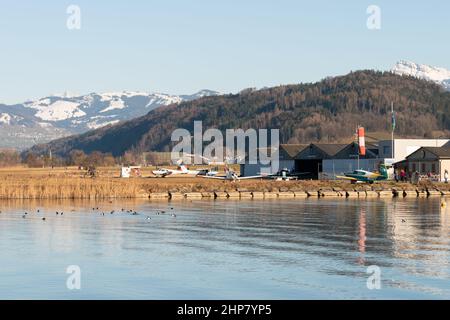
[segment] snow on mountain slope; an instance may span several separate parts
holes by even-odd
[[[67,135],[80,133],[144,115],[158,107],[192,100],[206,96],[219,95],[217,91],[203,90],[192,95],[172,95],[160,93],[150,93],[130,91],[100,93],[102,94],[93,93],[80,96],[68,93],[51,95],[51,96],[15,105],[0,105],[0,132],[0,148],[3,147],[2,141],[8,129],[21,131],[16,136],[20,136],[19,148],[28,147],[36,143],[46,142]],[[16,137],[13,133],[10,137]],[[7,144],[10,146],[11,140]]]
[[[86,115],[86,113],[79,109],[80,104],[75,102],[65,101],[60,100],[53,103],[47,106],[37,108],[38,111],[35,116],[45,121],[60,121],[65,120],[71,118],[78,118]]]
[[[100,111],[100,113],[102,113],[117,109],[124,109],[126,107],[123,101],[119,99],[118,100],[114,100],[110,101],[110,103],[108,107]]]
[[[211,91],[205,90],[191,96],[179,96],[157,93],[150,94],[141,92],[133,92],[129,91],[119,92],[111,92],[99,94],[93,93],[84,96],[62,95],[55,95],[34,101],[24,103],[24,106],[36,110],[34,116],[44,121],[62,126],[67,129],[73,129],[76,133],[88,130],[89,129],[101,127],[103,121],[105,125],[111,124],[111,117],[118,118],[113,121],[115,122],[143,115],[156,108],[162,106],[180,102],[207,95],[212,95]],[[98,119],[92,121],[99,113],[105,116]]]
[[[407,61],[400,61],[393,67],[391,71],[396,74],[400,75],[404,75],[411,76],[421,79],[435,82],[443,87],[447,90],[450,90],[450,70],[443,68],[435,67],[427,65],[422,65]]]
[[[192,100],[190,99],[185,99],[180,96],[172,96],[164,94],[156,93],[155,92],[151,98],[146,106],[146,107],[150,107],[153,105],[167,105],[177,103],[179,103],[186,100]]]

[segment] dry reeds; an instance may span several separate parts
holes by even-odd
[[[145,196],[146,192],[143,188],[142,183],[138,183],[137,180],[132,180],[124,181],[117,179],[99,179],[77,178],[51,178],[40,179],[34,178],[16,180],[4,179],[0,184],[0,199],[89,199],[112,198],[135,198]]]

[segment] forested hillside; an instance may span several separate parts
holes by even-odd
[[[75,149],[83,150],[88,153],[93,151],[110,152],[116,156],[132,149],[139,151],[165,151],[169,149],[171,132],[177,128],[193,129],[193,120],[202,120],[204,129],[215,127],[224,130],[230,128],[279,128],[283,143],[333,142],[347,140],[353,135],[355,127],[359,124],[365,126],[367,131],[390,131],[390,103],[394,103],[397,116],[397,135],[405,137],[437,137],[450,134],[450,94],[436,84],[411,77],[399,76],[388,72],[358,71],[344,76],[329,78],[317,83],[309,84],[288,85],[259,90],[245,90],[239,94],[207,97],[177,105],[171,105],[159,108],[142,117],[76,136],[60,139],[44,145],[35,146],[31,151],[39,153],[47,152],[50,147],[52,152],[63,156]]]

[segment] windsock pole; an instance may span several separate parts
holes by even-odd
[[[355,169],[359,170],[360,168],[360,156],[359,139],[359,134],[358,129],[359,131],[359,126],[357,126],[356,131],[356,140],[358,144],[357,155],[357,168]]]
[[[357,130],[358,142],[358,169],[360,169],[360,155],[364,156],[366,155],[365,138],[365,131],[363,127],[359,126]]]
[[[358,139],[359,149],[359,153],[364,156],[366,155],[365,138],[365,130],[363,127],[359,127],[358,130]]]

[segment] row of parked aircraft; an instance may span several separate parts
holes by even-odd
[[[178,169],[168,169],[164,168],[152,171],[155,176],[165,178],[163,177],[178,175],[187,175],[200,176],[204,178],[224,180],[230,180],[234,181],[239,180],[256,179],[266,177],[262,175],[247,177],[239,177],[234,170],[230,169],[225,163],[225,176],[218,176],[219,172],[217,171],[207,169],[191,170],[187,168],[184,164],[179,164]]]
[[[264,178],[268,179],[285,180],[296,180],[307,173],[303,173],[295,174],[290,173],[288,169],[284,169],[279,172],[275,174],[263,174],[252,176],[241,177],[233,170],[229,167],[227,163],[224,163],[224,176],[218,176],[219,172],[215,170],[205,169],[190,170],[185,166],[181,160],[178,163],[178,169],[170,169],[164,168],[152,171],[155,176],[163,178],[168,176],[183,175],[200,176],[204,178],[211,179],[221,180],[236,181],[254,179],[260,179]]]
[[[164,168],[152,171],[153,174],[158,177],[164,177],[162,178],[172,175],[193,175],[198,176],[196,175],[207,176],[214,176],[218,174],[218,172],[216,171],[212,171],[208,169],[192,170],[188,169],[185,165],[182,164],[178,166],[178,169],[168,169]]]
[[[215,170],[206,169],[190,170],[185,166],[182,159],[177,162],[179,168],[175,169],[170,169],[164,168],[152,171],[155,176],[165,178],[163,177],[178,175],[185,175],[200,176],[204,178],[211,179],[235,181],[254,179],[261,179],[263,178],[279,180],[296,180],[304,176],[310,173],[290,173],[288,169],[284,169],[275,174],[270,175],[268,174],[264,175],[264,174],[254,176],[240,177],[234,170],[230,169],[225,160],[224,165],[225,176],[218,176],[219,172]],[[379,172],[374,172],[362,170],[356,170],[350,173],[346,173],[342,176],[337,176],[334,178],[341,180],[347,180],[353,183],[367,183],[371,184],[377,181],[383,181],[388,179],[388,174],[386,166],[382,165],[381,164]]]

